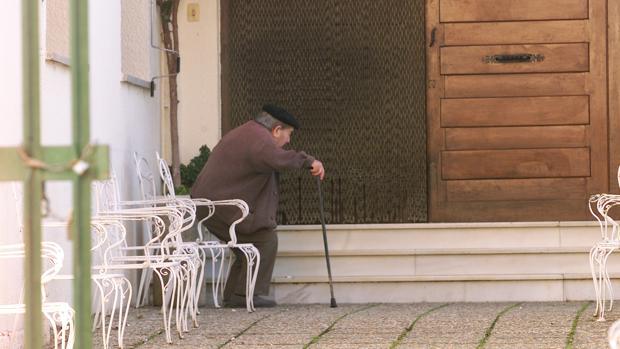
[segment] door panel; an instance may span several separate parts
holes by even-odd
[[[590,161],[588,148],[561,148],[559,149],[527,149],[493,150],[445,151],[442,154],[442,179],[447,180],[456,179],[517,178],[586,177],[590,175]]]
[[[548,126],[546,127],[494,127],[446,128],[445,133],[446,149],[451,150],[486,149],[512,149],[535,148],[553,148],[584,147],[588,146],[586,126]]]
[[[589,124],[589,96],[563,96],[561,97],[523,97],[501,98],[458,98],[441,100],[441,127],[505,126],[544,125],[564,125]]]
[[[440,52],[441,60],[441,73],[446,75],[455,74],[481,74],[504,73],[527,73],[550,72],[581,72],[588,71],[588,43],[576,43],[574,44],[551,44],[529,45],[496,45],[474,46],[461,46],[443,47]]]
[[[530,43],[534,44],[544,42],[549,42],[550,37],[556,42],[568,43],[573,42],[588,42],[588,20],[565,20],[563,21],[530,21],[508,22],[482,22],[460,23],[449,23],[443,24],[444,34],[444,45],[452,46],[465,45],[512,44],[516,42],[525,44]]]
[[[502,200],[506,201],[529,200],[549,200],[572,199],[579,200],[585,196],[585,178],[542,178],[540,179],[500,179],[478,180],[455,180],[447,182],[447,192],[448,200],[452,202],[464,202],[495,201]]]
[[[445,87],[444,98],[478,97],[505,97],[512,96],[516,97],[533,96],[556,96],[579,95],[587,95],[587,87],[589,78],[589,74],[583,73],[560,73],[556,74],[508,74],[486,75],[451,75],[440,77],[439,78],[444,80]]]
[[[490,21],[511,21],[534,20],[569,19],[581,19],[588,18],[588,0],[521,0],[517,1],[513,0],[442,0],[440,6],[440,16],[441,22],[467,22]]]

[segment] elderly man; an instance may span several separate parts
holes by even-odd
[[[191,198],[204,198],[213,200],[242,199],[248,204],[250,212],[247,218],[235,228],[239,243],[252,243],[259,250],[261,259],[255,288],[254,305],[258,307],[275,307],[275,301],[259,296],[268,294],[276,256],[278,241],[276,231],[276,213],[278,205],[278,172],[289,169],[302,169],[309,168],[312,175],[323,179],[325,173],[322,163],[304,152],[282,149],[289,142],[294,129],[299,129],[299,124],[295,117],[282,108],[271,105],[265,105],[260,113],[253,119],[227,133],[214,148],[191,190]],[[246,282],[245,261],[241,252],[234,250],[237,257],[232,267],[224,292],[224,305],[230,307],[245,307],[245,286]],[[240,217],[240,212],[236,207],[218,206],[213,216],[206,221],[207,229],[221,240],[230,241],[228,230],[231,223]],[[206,212],[199,210],[197,220],[206,216]]]

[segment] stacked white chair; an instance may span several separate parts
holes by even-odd
[[[42,242],[41,255],[43,261],[44,271],[41,277],[42,286],[42,307],[43,313],[49,324],[54,336],[54,349],[68,349],[73,348],[74,342],[74,311],[67,302],[48,302],[45,298],[45,285],[55,277],[61,269],[64,259],[64,254],[62,248],[57,244],[50,242]],[[24,244],[8,245],[0,246],[0,259],[4,260],[11,259],[25,259]],[[17,303],[0,305],[0,315],[20,315],[25,313],[26,308],[21,299]],[[10,348],[14,346],[13,342],[14,338],[11,338]],[[15,333],[16,327],[15,325],[13,333]]]
[[[185,208],[186,217],[188,229],[193,224],[195,219],[196,207],[194,203],[190,201],[180,201],[161,196],[157,196],[155,177],[152,172],[147,160],[135,152],[133,153],[136,172],[140,188],[142,203],[155,207],[158,205],[177,206]],[[198,277],[191,280],[195,284],[193,288],[195,292],[193,296],[194,300],[187,309],[191,312],[194,323],[194,327],[198,325],[196,315],[199,313],[198,308],[198,298],[200,294],[205,263],[204,252],[195,242],[183,242],[181,239],[178,243],[198,252],[200,269]],[[138,293],[136,299],[136,305],[139,306],[147,302],[152,275],[152,271],[144,271],[141,276]],[[149,227],[144,230],[148,233]]]
[[[132,291],[132,287],[130,282],[125,275],[116,273],[111,273],[105,267],[95,264],[92,268],[91,279],[96,287],[95,298],[93,303],[95,312],[93,323],[93,331],[100,327],[102,332],[102,340],[104,349],[109,348],[109,340],[113,326],[115,314],[118,319],[118,347],[124,348],[123,338],[130,299]],[[103,258],[102,250],[107,241],[106,231],[98,224],[96,218],[91,221],[92,244],[91,242],[91,253],[94,263],[102,262]],[[21,209],[23,200],[23,194],[17,185],[12,185],[13,193],[16,204],[18,222],[22,221],[22,213]],[[42,225],[45,228],[52,229],[57,228],[68,229],[68,223],[65,221],[44,221]],[[74,275],[64,274],[56,274],[53,280],[72,280]],[[108,312],[111,316],[108,322],[106,317]],[[107,311],[107,305],[111,305],[111,309]]]
[[[110,348],[109,340],[113,326],[115,315],[117,319],[118,329],[117,335],[118,343],[119,348],[124,348],[123,338],[127,323],[127,319],[132,293],[132,286],[130,281],[124,274],[118,273],[113,273],[108,267],[108,262],[105,258],[105,252],[114,242],[108,235],[108,231],[105,226],[110,223],[104,219],[98,219],[95,217],[91,221],[91,225],[96,241],[91,248],[93,259],[96,263],[92,267],[93,271],[91,277],[97,288],[94,304],[97,305],[93,323],[93,327],[101,327],[104,349]],[[106,327],[106,317],[108,313],[105,306],[111,302],[110,318]]]
[[[183,333],[188,331],[187,326],[187,317],[190,313],[195,320],[195,309],[193,309],[196,280],[200,266],[200,258],[197,251],[188,246],[179,244],[181,232],[189,228],[194,223],[190,213],[191,207],[165,204],[153,207],[142,202],[134,202],[120,201],[116,181],[113,175],[111,180],[95,183],[95,191],[97,198],[97,217],[118,221],[117,230],[123,228],[123,243],[110,258],[109,269],[128,269],[146,271],[151,270],[158,278],[162,291],[162,313],[167,342],[172,343],[171,332],[171,326],[173,310],[176,318],[176,326],[179,337],[183,339]],[[142,246],[128,246],[125,239],[125,228],[122,223],[128,221],[136,221],[145,222],[151,226],[152,238]],[[134,255],[128,255],[132,251],[142,253]]]
[[[179,284],[182,304],[177,310],[181,312],[179,315],[181,330],[183,332],[188,332],[187,318],[191,317],[195,327],[198,327],[197,316],[198,312],[196,294],[196,290],[200,285],[198,281],[199,274],[202,269],[202,264],[201,251],[195,242],[184,242],[181,234],[191,228],[194,224],[196,207],[192,202],[172,200],[168,198],[148,198],[144,200],[130,201],[118,201],[114,204],[123,209],[130,208],[140,208],[145,209],[161,207],[165,207],[176,211],[181,219],[179,229],[169,231],[165,239],[170,248],[173,253],[170,257],[181,261],[184,269],[188,272],[183,274],[183,283]],[[137,301],[143,300],[144,301],[147,295],[147,280],[150,284],[150,276],[153,272],[149,270],[143,270]],[[125,249],[135,249],[140,247],[125,247]],[[150,227],[147,226],[146,232],[150,232]],[[142,291],[142,297],[139,296]]]
[[[173,181],[168,165],[164,159],[156,153],[159,164],[160,175],[164,183],[164,195],[172,200],[183,201],[189,201],[198,206],[208,206],[210,213],[208,216],[202,219],[197,223],[199,236],[197,242],[201,249],[212,251],[225,248],[230,249],[237,249],[242,253],[246,261],[246,307],[248,312],[253,312],[255,309],[253,302],[253,297],[256,280],[260,264],[260,253],[254,245],[249,243],[238,243],[236,233],[236,226],[248,216],[249,212],[249,207],[245,201],[238,199],[225,200],[191,199],[182,200],[176,197]],[[204,241],[203,223],[212,216],[217,206],[234,206],[240,209],[241,213],[241,217],[232,223],[229,229],[230,241],[227,243],[223,243],[211,241]],[[224,264],[220,264],[220,271],[214,284],[215,288],[214,295],[218,294],[217,287],[220,287],[220,280],[227,278],[220,272]],[[227,275],[230,269],[230,261],[228,264]]]
[[[204,241],[201,236],[195,243],[199,250],[202,261],[202,267],[198,278],[195,299],[195,309],[198,309],[198,302],[202,287],[202,283],[204,279],[205,267],[207,263],[207,253],[211,256],[211,275],[213,276],[212,289],[213,300],[215,307],[219,307],[218,296],[222,277],[223,261],[226,247],[221,245],[220,241]],[[195,212],[196,203],[192,200],[185,200],[177,198],[175,195],[169,195],[165,197],[157,197],[155,179],[147,160],[134,152],[134,160],[141,191],[142,199],[146,201],[159,201],[184,203],[193,207]],[[141,303],[145,303],[151,272],[143,273],[138,294],[142,294],[142,299]],[[214,213],[214,206],[206,204],[209,206],[209,217]],[[221,261],[218,268],[215,266]]]
[[[605,311],[611,311],[613,304],[613,292],[611,280],[607,268],[607,263],[610,255],[620,247],[620,226],[618,222],[610,216],[610,211],[616,206],[620,205],[620,195],[610,194],[597,194],[591,196],[589,200],[589,209],[591,213],[597,221],[601,230],[601,240],[596,243],[591,249],[589,255],[590,267],[593,280],[596,300],[596,306],[594,316],[598,317],[597,321],[605,321]],[[620,187],[620,167],[618,173],[618,181]]]
[[[118,347],[123,348],[124,344],[123,340],[132,291],[132,287],[128,278],[123,274],[117,273],[113,273],[107,268],[104,260],[105,248],[110,242],[106,229],[104,228],[105,220],[98,220],[95,216],[91,221],[91,232],[93,240],[91,247],[91,254],[93,261],[91,275],[91,279],[96,288],[93,301],[94,316],[93,321],[93,331],[99,328],[101,328],[103,349],[110,348],[110,338],[114,323],[115,317],[117,320],[117,325],[118,331],[117,335]],[[43,227],[50,228],[68,228],[67,223],[63,222],[46,222]],[[63,275],[59,274],[54,277],[55,280],[72,280],[74,275]]]

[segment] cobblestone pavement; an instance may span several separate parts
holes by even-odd
[[[620,317],[620,310],[609,312],[607,322],[596,322],[592,315],[595,306],[590,302],[546,302],[542,303],[444,303],[386,304],[342,304],[337,308],[331,308],[327,305],[283,305],[270,309],[259,309],[253,313],[248,313],[243,309],[225,309],[201,308],[198,328],[193,328],[181,338],[173,331],[173,345],[166,343],[159,309],[150,307],[131,310],[125,337],[125,347],[145,349],[176,348],[237,348],[241,349],[336,348],[576,348],[607,348],[606,337],[609,326]],[[96,331],[94,340],[96,348],[101,347],[101,334]],[[116,337],[111,341],[116,346]]]

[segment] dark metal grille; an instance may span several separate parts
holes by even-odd
[[[300,120],[302,128],[293,135],[292,148],[306,151],[324,162],[327,172],[324,188],[327,223],[380,223],[423,222],[427,220],[427,180],[426,155],[424,0],[230,0],[228,4],[230,77],[230,115],[224,115],[234,127],[246,121],[259,111],[261,104],[274,103],[283,106]],[[282,172],[280,183],[281,197],[279,219],[280,224],[314,224],[319,222],[318,194],[315,181],[306,172]]]

